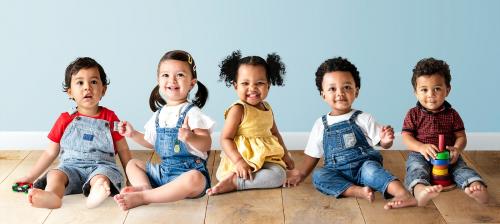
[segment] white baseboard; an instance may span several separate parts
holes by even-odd
[[[0,132],[0,150],[41,150],[45,149],[48,143],[47,132]],[[487,151],[500,151],[500,132],[475,132],[473,133],[467,133],[468,143],[466,150],[478,151],[482,150]],[[289,150],[303,150],[307,142],[309,136],[309,132],[281,132],[286,145]],[[407,148],[403,145],[400,133],[395,135],[396,137],[392,149],[399,150],[404,150]],[[213,149],[217,150],[220,149],[219,140],[220,133],[216,132],[212,134]],[[128,138],[128,143],[131,149],[136,150],[146,149],[129,139]]]

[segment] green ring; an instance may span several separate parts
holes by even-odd
[[[441,160],[448,160],[450,156],[450,155],[449,151],[444,151],[442,152],[438,152],[436,156],[436,159]]]

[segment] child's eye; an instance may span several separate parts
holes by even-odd
[[[175,75],[179,78],[181,78],[185,77],[185,74],[183,73],[177,73],[177,75]]]
[[[243,82],[239,84],[243,86],[248,86],[250,84],[247,82]]]
[[[93,80],[92,79],[91,84],[95,84],[93,85],[98,84],[98,81],[97,80]]]
[[[427,89],[420,89],[420,92],[425,92],[423,93],[427,92]]]
[[[328,88],[328,91],[332,91],[335,92],[336,90],[336,88],[332,87]]]
[[[76,84],[79,85],[83,85],[83,81],[77,81]]]
[[[353,88],[350,86],[344,86],[344,89],[347,90],[351,90]]]
[[[161,74],[160,77],[168,78],[169,76],[166,72],[165,74]]]

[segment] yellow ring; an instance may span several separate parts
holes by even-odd
[[[443,176],[448,174],[448,169],[437,169],[433,168],[432,170],[432,174],[439,176]]]

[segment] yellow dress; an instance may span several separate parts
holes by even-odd
[[[230,108],[238,104],[243,106],[244,110],[243,120],[239,126],[236,134],[234,138],[234,141],[239,152],[247,163],[254,168],[254,173],[263,167],[264,162],[270,162],[278,164],[285,168],[286,166],[283,160],[284,150],[276,136],[272,135],[271,130],[273,126],[273,113],[271,107],[267,102],[263,102],[265,107],[268,110],[263,111],[240,100],[232,105],[225,111],[224,115],[225,119]],[[221,153],[221,161],[217,171],[216,179],[220,180],[229,174],[235,171],[235,167],[231,160],[223,153]]]

